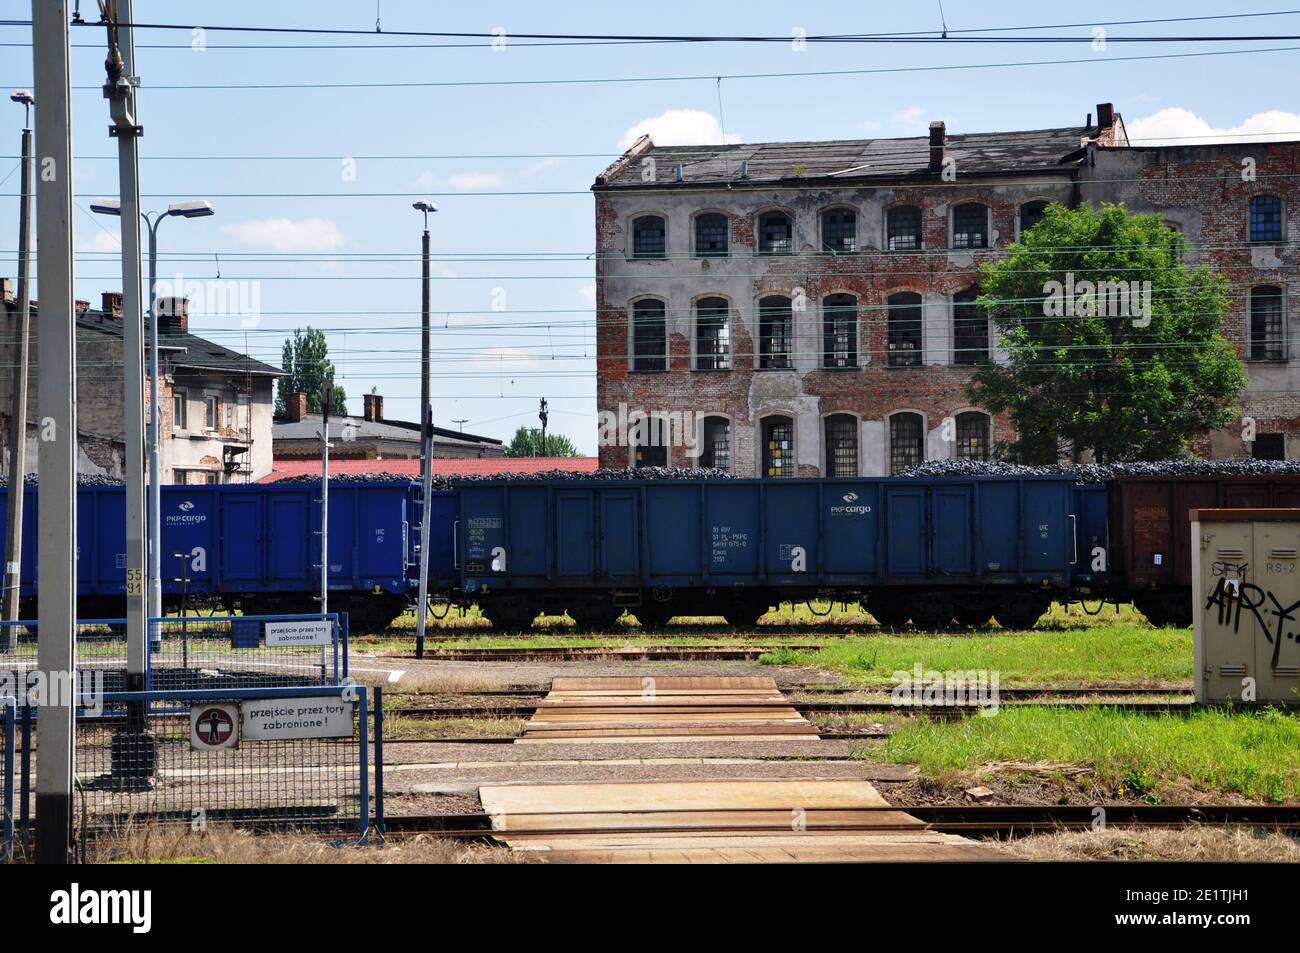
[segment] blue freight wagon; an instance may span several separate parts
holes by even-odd
[[[163,486],[161,569],[165,610],[179,607],[183,592],[194,605],[218,606],[256,614],[317,612],[320,577],[320,490],[313,484]],[[329,538],[331,610],[349,612],[355,632],[384,627],[404,610],[417,573],[410,518],[418,508],[418,489],[408,482],[351,483],[331,481]],[[78,490],[77,560],[78,612],[82,618],[120,617],[125,614],[125,493],[122,487],[84,486]],[[36,618],[38,491],[29,485],[26,492],[20,592],[24,617]],[[0,487],[0,520],[7,508],[8,490]],[[450,526],[445,519],[436,532],[450,538]]]
[[[463,597],[474,599],[492,622],[503,627],[527,626],[538,613],[567,611],[581,626],[609,625],[627,607],[646,625],[659,625],[676,615],[723,615],[732,625],[749,625],[780,600],[826,597],[862,602],[883,624],[982,624],[993,618],[1016,627],[1032,625],[1056,597],[1066,598],[1079,557],[1077,496],[1071,478],[909,478],[517,483],[497,481],[459,485],[455,556]]]

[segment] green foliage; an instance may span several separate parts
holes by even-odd
[[[981,303],[996,326],[1008,363],[982,365],[975,373],[967,395],[993,413],[1008,412],[1019,436],[999,447],[1008,458],[1029,463],[1053,463],[1065,452],[1091,450],[1099,461],[1173,458],[1185,454],[1194,435],[1227,426],[1236,414],[1234,404],[1247,383],[1241,358],[1220,331],[1228,303],[1226,279],[1205,267],[1190,270],[1182,261],[1182,238],[1154,214],[1131,214],[1121,205],[1066,207],[1054,203],[1005,258],[983,266]],[[1122,303],[1122,298],[1098,293],[1089,300],[1084,283],[1119,282],[1136,291],[1124,313],[1103,313],[1102,303]]]
[[[299,392],[307,393],[307,412],[320,413],[323,409],[323,389],[326,382],[335,378],[335,368],[328,358],[328,345],[324,333],[314,328],[295,330],[292,338],[286,339],[282,351],[282,368],[288,375],[279,380],[274,412],[279,416],[285,415],[287,396]],[[331,413],[337,415],[346,414],[346,395],[342,387],[335,385]]]
[[[543,443],[540,429],[520,426],[517,430],[505,452],[506,457],[530,457],[535,456],[558,457],[573,457],[579,455],[576,446],[571,439],[562,434],[548,432]]]

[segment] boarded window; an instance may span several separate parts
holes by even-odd
[[[966,203],[955,207],[953,214],[953,231],[952,248],[957,249],[988,248],[988,208],[981,203]]]
[[[699,466],[730,471],[732,466],[730,421],[725,418],[713,416],[705,418],[703,422],[701,453],[699,459]]]
[[[1265,434],[1259,433],[1251,446],[1252,455],[1255,459],[1281,461],[1285,459],[1285,444],[1284,435],[1280,433]]]
[[[983,308],[975,302],[979,294],[979,289],[969,289],[953,296],[953,363],[957,365],[973,365],[987,360],[989,356],[989,323]]]
[[[695,217],[695,254],[700,257],[726,257],[729,253],[728,233],[729,229],[727,216],[719,213],[706,213]]]
[[[778,416],[766,418],[762,423],[763,453],[763,475],[770,478],[783,478],[796,476],[796,469],[793,442],[793,423],[790,417]]]
[[[1276,243],[1282,241],[1282,206],[1280,197],[1268,195],[1259,195],[1251,198],[1249,206],[1250,215],[1249,232],[1250,242],[1269,242]]]
[[[729,304],[724,298],[711,297],[702,299],[696,304],[696,370],[727,370],[731,369],[729,331]]]
[[[919,366],[922,362],[922,314],[921,297],[918,293],[905,292],[890,296],[888,300],[888,365],[896,367]]]
[[[827,477],[854,477],[858,475],[858,456],[857,419],[850,414],[835,414],[825,418],[825,434]]]
[[[669,428],[663,418],[651,417],[641,422],[637,428],[633,464],[634,468],[655,467],[666,467],[668,463],[668,446]]]
[[[849,368],[857,366],[857,298],[848,294],[835,294],[823,298],[824,366],[828,368]]]
[[[1020,223],[1020,234],[1022,235],[1043,219],[1048,202],[1039,200],[1026,203],[1021,206],[1019,211]]]
[[[633,307],[633,326],[634,348],[633,371],[663,371],[667,368],[665,303],[660,300],[647,299],[636,302]]]
[[[890,417],[889,435],[890,439],[890,473],[897,473],[920,464],[922,460],[922,418],[918,413],[896,413]]]
[[[633,258],[664,258],[666,254],[666,220],[660,216],[639,216],[633,223]]]
[[[956,455],[958,459],[981,461],[987,461],[990,457],[990,418],[985,414],[972,411],[958,414],[956,418]]]
[[[791,367],[792,333],[792,317],[791,302],[788,297],[772,296],[761,300],[759,304],[759,369],[786,369]]]
[[[1282,293],[1278,287],[1266,286],[1252,289],[1250,293],[1250,339],[1249,356],[1251,360],[1264,361],[1281,361],[1286,359],[1286,344],[1284,330]]]
[[[887,246],[890,251],[917,251],[922,249],[921,222],[921,210],[913,206],[898,206],[890,209],[887,214]]]
[[[822,216],[822,239],[824,251],[834,253],[853,253],[858,250],[857,237],[857,213],[851,209],[838,208],[825,211]]]
[[[765,255],[788,255],[793,253],[793,224],[789,215],[779,211],[763,213],[759,219],[759,253]]]

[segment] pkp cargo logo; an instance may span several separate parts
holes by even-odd
[[[194,507],[194,503],[188,500],[184,501],[178,505],[178,509],[184,512],[190,512]]]
[[[192,500],[185,500],[177,504],[177,509],[182,511],[178,514],[169,514],[166,521],[170,525],[196,525],[206,522],[207,516],[203,513],[193,513],[196,505]]]
[[[831,515],[864,515],[871,512],[871,506],[857,502],[860,498],[857,493],[850,491],[842,495],[842,499],[845,505],[833,505],[830,509]]]

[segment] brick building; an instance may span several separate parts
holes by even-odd
[[[1238,432],[1207,435],[1197,449],[1215,455],[1300,455],[1300,372],[1290,363],[1295,251],[1297,143],[1132,148],[1114,107],[1103,103],[1082,125],[1041,130],[954,135],[933,122],[926,137],[882,140],[659,147],[644,136],[596,180],[598,396],[602,466],[714,464],[744,476],[879,475],[928,459],[988,456],[1010,424],[970,405],[964,393],[975,363],[999,357],[995,332],[973,306],[980,263],[1001,253],[1053,203],[1124,201],[1135,211],[1157,211],[1186,236],[1191,264],[1202,261],[1228,274],[1235,294],[1225,332],[1249,360],[1251,383],[1242,412],[1254,417],[1259,437],[1247,446]],[[1253,179],[1241,175],[1246,158],[1254,158]]]
[[[182,299],[159,298],[160,410],[160,453],[164,484],[249,483],[271,472],[272,387],[283,371],[189,332],[187,303]],[[105,293],[98,311],[82,300],[76,303],[78,453],[80,474],[125,478],[125,450],[122,301],[120,293]],[[6,471],[13,436],[10,432],[19,312],[12,281],[0,279],[0,449]],[[34,300],[31,320],[26,465],[29,473],[37,472],[37,392],[39,372],[36,326],[40,306]],[[149,413],[148,385],[145,381],[145,415]]]

